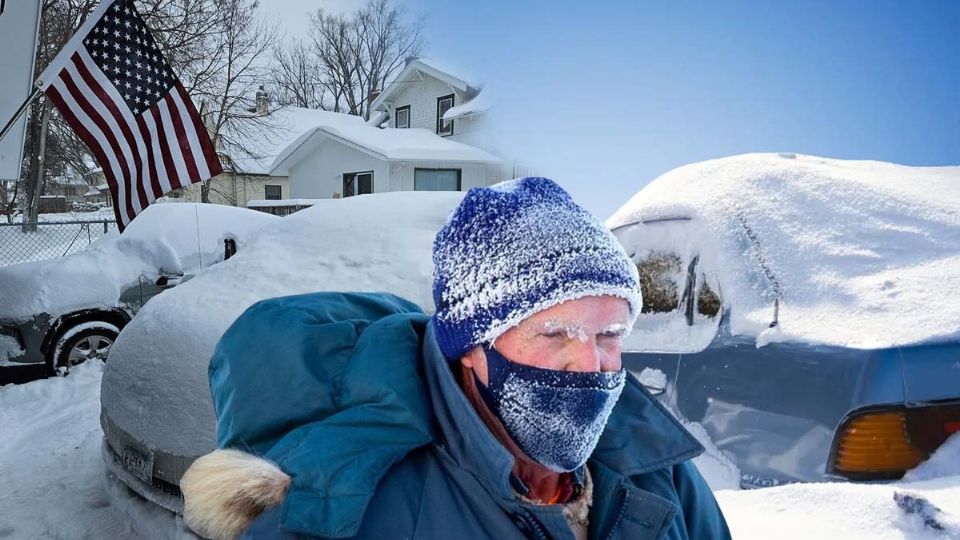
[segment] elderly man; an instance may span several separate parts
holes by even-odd
[[[198,459],[182,480],[187,525],[210,538],[288,539],[303,538],[687,539],[730,538],[718,504],[690,460],[703,449],[621,366],[621,341],[640,312],[641,299],[636,268],[610,233],[550,179],[526,178],[470,191],[434,241],[434,295],[437,311],[429,318],[409,302],[387,294],[323,293],[270,300],[252,306],[224,335],[210,364],[211,388],[218,417],[218,451]]]

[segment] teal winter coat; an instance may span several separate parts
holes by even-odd
[[[361,539],[574,539],[559,505],[538,506],[520,502],[511,489],[512,456],[489,432],[462,392],[450,366],[436,344],[428,317],[414,304],[385,293],[320,293],[265,300],[249,308],[224,334],[210,364],[210,384],[218,420],[217,446],[243,450],[272,460],[293,479],[283,503],[260,514],[241,537],[248,539],[356,538]],[[690,460],[703,451],[701,446],[631,375],[588,466],[593,480],[593,503],[588,514],[590,539],[727,539],[731,536],[714,496]]]

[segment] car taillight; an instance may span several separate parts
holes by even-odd
[[[853,414],[842,424],[835,444],[831,472],[853,479],[864,480],[900,478],[906,471],[915,467],[937,450],[951,434],[960,432],[960,404],[954,403],[862,412]]]
[[[907,433],[906,416],[903,411],[867,412],[853,418],[845,424],[836,448],[834,467],[835,472],[844,476],[863,478],[890,478],[899,476],[920,463],[926,456],[910,442]]]
[[[960,431],[960,404],[955,403],[911,408],[906,410],[908,431],[908,435],[915,445],[926,453],[931,454],[952,434]]]

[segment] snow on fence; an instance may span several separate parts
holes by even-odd
[[[60,257],[83,249],[109,232],[118,230],[115,220],[100,220],[98,221],[70,221],[23,223],[0,223],[0,266]]]

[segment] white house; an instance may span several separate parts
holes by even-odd
[[[499,158],[478,148],[443,138],[428,130],[415,128],[382,128],[358,124],[354,125],[320,125],[305,133],[280,154],[271,169],[271,174],[290,177],[291,197],[301,199],[334,198],[370,193],[406,190],[463,190],[495,182],[500,162]]]
[[[488,185],[530,172],[498,151],[494,143],[496,138],[488,124],[489,94],[479,83],[445,68],[433,61],[412,58],[371,103],[370,120],[363,125],[355,123],[321,124],[305,132],[280,153],[270,168],[270,175],[289,178],[291,199],[307,199],[345,197],[359,194],[403,190],[467,190],[473,187]]]
[[[210,202],[267,208],[275,212],[282,206],[262,201],[298,201],[306,205],[312,199],[347,197],[360,194],[404,190],[465,190],[530,173],[497,150],[488,122],[489,92],[478,83],[432,61],[412,58],[371,102],[369,122],[357,116],[318,110],[286,107],[269,112],[265,92],[257,93],[257,112],[249,122],[237,123],[233,133],[224,133],[218,145],[227,171],[211,182]],[[190,186],[179,195],[190,200],[200,200],[199,186]]]

